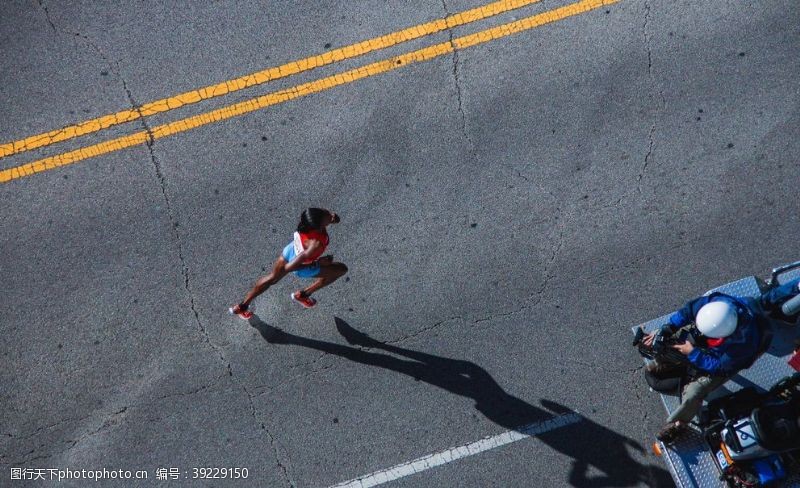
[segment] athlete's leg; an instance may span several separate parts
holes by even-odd
[[[310,286],[300,291],[301,294],[305,296],[309,296],[321,288],[329,285],[346,274],[348,270],[347,266],[342,263],[332,261],[332,258],[323,257],[319,261],[320,267],[320,271],[315,280]]]
[[[271,273],[258,279],[254,286],[247,295],[241,305],[248,306],[254,299],[265,291],[271,286],[280,281],[286,274],[285,270],[286,260],[281,256],[275,261]]]

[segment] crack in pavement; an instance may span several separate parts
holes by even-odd
[[[301,368],[305,366],[314,365],[325,357],[328,356],[328,352],[323,352],[316,357],[310,361],[308,361],[292,364],[288,366],[289,370]]]
[[[251,413],[256,423],[265,431],[287,484],[291,487],[295,486],[283,461],[281,461],[274,436],[258,418],[251,394],[244,383],[234,376],[231,364],[227,359],[221,347],[212,341],[200,317],[197,309],[194,295],[191,284],[191,273],[185,257],[183,243],[176,212],[170,199],[166,187],[166,182],[162,167],[154,150],[154,137],[153,132],[142,112],[140,104],[136,103],[131,90],[122,74],[119,61],[113,64],[101,48],[87,36],[81,33],[58,29],[52,20],[49,10],[42,0],[37,0],[40,7],[44,12],[48,23],[55,32],[64,32],[80,39],[97,52],[108,65],[110,70],[120,79],[124,90],[132,110],[138,111],[140,124],[148,136],[146,143],[151,163],[167,208],[168,217],[177,249],[183,280],[183,285],[188,297],[191,310],[196,324],[205,341],[214,351],[225,366],[226,373],[246,394]],[[22,461],[29,462],[38,459],[46,459],[57,454],[43,456],[39,456]],[[202,391],[205,387],[186,394],[192,394]],[[65,452],[72,448],[82,437],[74,442]],[[95,435],[98,431],[88,435]],[[27,454],[32,454],[35,449]]]
[[[544,268],[544,278],[542,282],[535,292],[529,295],[523,300],[528,303],[535,297],[537,298],[533,302],[524,304],[518,308],[509,312],[500,312],[472,320],[473,325],[484,322],[491,321],[497,318],[512,316],[530,308],[538,306],[544,298],[545,291],[550,282],[557,275],[552,270],[553,265],[561,251],[564,243],[564,230],[575,211],[573,210],[568,213],[564,212],[557,225],[558,237],[555,244],[551,250],[549,259]],[[466,320],[460,316],[454,316],[427,327],[419,330],[400,338],[385,342],[385,344],[395,344],[400,343],[417,336],[435,329],[445,324],[458,320]]]
[[[563,212],[556,227],[558,230],[558,237],[555,244],[551,250],[550,258],[544,267],[544,278],[536,291],[524,299],[524,302],[532,302],[530,303],[525,303],[517,309],[510,312],[495,313],[480,319],[474,320],[475,324],[482,322],[493,320],[497,318],[511,316],[539,305],[543,300],[550,281],[557,276],[552,270],[554,264],[564,245],[564,230],[567,225],[566,221],[570,221],[575,211],[574,209],[568,212]]]
[[[43,2],[42,0],[37,0],[37,2],[40,8],[44,11],[46,19],[48,23],[54,32],[58,33],[58,30],[53,22],[52,22],[49,11],[47,7]]]
[[[47,459],[65,454],[71,450],[82,441],[94,436],[107,429],[119,424],[121,420],[120,417],[124,415],[130,408],[126,406],[108,416],[98,428],[91,432],[85,433],[74,439],[67,440],[62,442],[70,445],[67,448],[55,453],[43,455],[39,455],[10,462],[0,462],[0,464],[9,465],[24,465],[36,460]],[[27,456],[35,453],[40,449],[51,445],[51,443],[44,443],[32,449],[22,456]]]
[[[70,422],[79,422],[88,419],[92,417],[91,415],[79,418],[70,418],[62,419],[54,423],[42,426],[37,428],[33,431],[26,433],[15,435],[11,433],[5,433],[2,435],[18,440],[25,440],[38,435],[44,430],[47,430],[62,424]]]
[[[449,42],[452,49],[453,57],[453,77],[456,90],[458,105],[458,110],[461,116],[461,125],[462,133],[469,143],[472,150],[473,157],[477,159],[476,155],[475,146],[466,129],[466,117],[463,109],[463,105],[461,84],[459,76],[459,51],[453,42],[454,38],[453,30],[448,19],[447,24],[447,29],[449,38]],[[446,0],[442,0],[442,4],[445,15],[444,18],[449,19],[451,15],[447,5]]]
[[[647,50],[647,59],[648,63],[647,70],[653,94],[657,92],[661,100],[660,108],[653,116],[653,121],[649,130],[648,137],[648,148],[644,158],[643,163],[637,178],[637,193],[641,195],[642,191],[642,181],[650,163],[655,143],[654,137],[656,129],[658,116],[658,112],[663,112],[666,108],[666,101],[663,90],[660,86],[656,89],[657,84],[652,69],[652,61],[651,36],[648,28],[650,20],[650,3],[646,0],[644,4],[645,12],[643,27],[644,44]]]
[[[37,0],[39,7],[44,11],[47,22],[55,33],[62,33],[73,36],[79,39],[96,52],[108,66],[110,72],[117,76],[122,84],[132,109],[138,113],[143,127],[147,133],[150,144],[154,140],[152,132],[147,124],[141,111],[141,107],[135,103],[130,90],[125,79],[121,73],[119,60],[112,62],[106,53],[88,36],[80,32],[63,29],[58,28],[53,21],[48,8],[42,0]]]
[[[261,385],[255,388],[263,390],[262,392],[258,393],[258,397],[290,384],[298,380],[304,379],[321,373],[331,369],[337,364],[335,362],[330,364],[326,365],[319,368],[313,369],[305,373],[288,378],[274,385]],[[365,348],[361,350],[368,350]]]
[[[196,394],[207,390],[219,384],[220,380],[228,375],[221,375],[215,379],[213,383],[204,385],[185,392],[173,393],[160,396],[152,400],[125,406],[110,414],[112,421],[105,421],[101,427],[91,432],[82,434],[76,439],[72,440],[62,441],[71,444],[68,448],[56,453],[36,456],[18,461],[10,462],[0,461],[0,464],[8,465],[23,464],[40,459],[46,459],[66,453],[82,440],[97,434],[101,431],[118,423],[114,418],[129,411],[157,404],[159,401],[177,397],[184,397]],[[78,422],[92,418],[94,414],[79,418],[70,418],[62,419],[54,423],[38,427],[34,431],[19,435],[15,435],[10,433],[3,433],[2,435],[13,439],[17,441],[21,441],[36,437],[45,431],[65,423]],[[53,442],[48,442],[39,445],[22,455],[25,456],[32,454],[45,447],[51,446]],[[3,454],[0,459],[5,458]]]
[[[52,19],[48,8],[42,0],[37,0],[39,7],[44,11],[47,22],[55,33],[64,33],[75,37],[79,39],[100,55],[101,59],[108,65],[110,71],[114,73],[122,82],[129,99],[131,99],[130,92],[127,88],[126,84],[119,71],[119,62],[116,63],[117,67],[115,70],[114,65],[104,51],[88,36],[80,32],[59,28],[55,24]],[[132,109],[139,111],[138,107],[133,106]]]
[[[265,432],[276,459],[277,465],[280,469],[288,486],[294,488],[295,484],[288,470],[288,462],[282,461],[276,445],[276,440],[274,436],[266,426],[265,422],[259,420],[253,400],[253,395],[248,389],[246,385],[235,376],[230,361],[226,358],[223,348],[212,341],[199,315],[195,302],[194,294],[191,284],[191,274],[183,252],[183,243],[176,214],[166,190],[166,181],[160,164],[154,150],[154,139],[145,117],[139,119],[149,136],[146,144],[151,160],[167,209],[168,216],[171,224],[181,266],[184,287],[187,293],[191,309],[197,326],[206,343],[213,349],[225,366],[227,374],[241,389],[245,393],[251,415],[254,421]],[[128,93],[133,109],[140,110],[134,100],[129,90]]]
[[[208,390],[213,387],[218,385],[220,381],[228,375],[226,373],[217,377],[213,383],[204,385],[185,392],[171,393],[157,397],[155,400],[139,404],[134,405],[131,407],[138,407],[154,405],[157,401],[173,398],[190,396]]]
[[[392,345],[401,343],[414,338],[418,336],[434,330],[447,323],[457,321],[462,321],[465,319],[461,316],[451,316],[451,317],[437,322],[430,326],[419,329],[409,334],[396,339],[384,342],[382,343]],[[363,348],[363,350],[368,350],[372,348]]]
[[[234,375],[231,364],[226,357],[222,348],[212,341],[200,317],[196,307],[194,295],[191,284],[191,275],[188,265],[184,256],[182,239],[179,228],[179,223],[175,216],[175,212],[166,190],[166,181],[154,150],[154,139],[145,119],[141,118],[141,122],[150,136],[146,144],[161,191],[167,207],[168,216],[172,227],[183,277],[183,283],[189,299],[191,309],[197,326],[206,343],[213,349],[225,366],[228,375],[241,389],[246,395],[251,415],[256,423],[266,434],[277,461],[277,465],[280,469],[288,486],[292,487],[296,486],[288,471],[288,463],[283,462],[277,448],[275,437],[266,427],[265,423],[259,420],[253,401],[253,394],[248,390],[247,386]],[[135,102],[131,95],[131,103],[137,110]]]
[[[294,488],[296,485],[289,472],[289,466],[288,462],[284,463],[281,459],[280,453],[277,445],[277,441],[271,432],[267,427],[265,422],[259,420],[257,414],[253,400],[253,395],[243,383],[237,381],[247,396],[251,415],[255,421],[265,433],[268,438],[270,446],[276,459],[277,465],[283,475],[284,480],[290,488]]]
[[[285,385],[293,382],[298,379],[301,379],[310,375],[309,372],[306,372],[284,380],[277,384],[271,385],[258,385],[253,387],[254,390],[266,390],[258,394],[259,396]],[[312,366],[318,363],[326,357],[331,355],[327,352],[322,352],[312,360],[293,364],[288,366],[288,370],[296,370],[308,366]],[[311,373],[328,369],[334,365],[326,365],[318,369],[312,368]]]
[[[255,396],[259,396],[291,383],[296,380],[301,379],[327,369],[329,369],[334,365],[330,364],[317,369],[312,368],[310,372],[306,372],[286,379],[276,384],[257,385],[252,387],[255,391],[263,390]],[[311,361],[293,364],[289,366],[289,370],[295,370],[307,366],[313,366],[331,354],[323,352]]]
[[[442,0],[442,5],[444,12],[444,17],[447,23],[447,30],[449,39],[449,43],[452,50],[453,67],[452,71],[457,99],[457,107],[461,120],[461,130],[462,134],[469,144],[470,150],[470,154],[477,163],[480,163],[477,152],[477,148],[469,133],[467,126],[467,120],[463,104],[463,93],[459,65],[459,54],[460,50],[454,43],[454,33],[449,21],[451,14],[446,0]],[[530,181],[521,171],[509,165],[503,161],[497,161],[494,163],[516,172],[516,176],[526,181]]]
[[[159,187],[167,209],[168,217],[177,249],[183,280],[183,285],[188,297],[191,311],[198,329],[205,341],[217,355],[224,365],[227,374],[246,394],[250,410],[255,422],[266,432],[271,446],[275,452],[278,463],[290,487],[294,485],[289,478],[288,474],[280,459],[274,445],[274,437],[265,427],[264,423],[258,420],[255,407],[252,401],[252,396],[245,385],[234,375],[231,364],[226,357],[222,348],[212,341],[199,315],[196,305],[191,283],[191,273],[185,257],[182,237],[179,228],[179,221],[167,191],[165,177],[154,148],[155,139],[151,128],[141,112],[141,107],[136,102],[130,89],[119,68],[119,63],[117,63],[117,73],[121,80],[132,109],[140,113],[139,122],[148,135],[146,145]],[[173,396],[183,396],[193,394],[214,385],[210,385],[188,393]]]
[[[532,303],[525,303],[518,308],[509,312],[500,312],[472,320],[473,325],[503,317],[508,317],[522,312],[540,304],[544,298],[545,292],[551,280],[557,276],[552,270],[553,265],[561,251],[565,242],[564,235],[564,231],[575,212],[574,206],[572,211],[567,212],[563,212],[556,227],[558,231],[558,236],[555,244],[550,252],[550,256],[544,268],[544,278],[542,282],[535,292],[529,295],[523,301]],[[398,344],[414,338],[418,336],[436,329],[446,324],[453,322],[467,320],[462,316],[451,316],[432,325],[418,330],[398,338],[387,341],[378,341],[387,344]],[[371,348],[364,348],[365,351]],[[535,296],[535,300],[531,302]]]

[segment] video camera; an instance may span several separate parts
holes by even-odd
[[[687,362],[686,357],[678,351],[670,346],[685,342],[690,335],[687,331],[682,330],[677,335],[665,329],[658,329],[650,346],[645,345],[643,341],[647,333],[640,327],[636,332],[632,346],[637,347],[639,354],[648,359],[670,363],[683,363]]]

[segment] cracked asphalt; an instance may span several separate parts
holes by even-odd
[[[547,0],[511,12],[258,87],[0,160],[1,169],[143,129],[151,134],[150,142],[0,185],[0,278],[5,296],[0,309],[0,486],[38,486],[55,482],[10,480],[11,468],[145,469],[150,481],[59,482],[58,486],[268,486],[325,487],[573,410],[584,418],[575,424],[392,482],[392,486],[671,486],[670,474],[648,448],[665,415],[656,397],[643,387],[639,359],[630,348],[630,327],[670,311],[708,288],[799,258],[800,92],[800,9],[796,1],[626,1],[154,142],[150,127],[568,4]],[[187,3],[12,1],[0,4],[0,143],[9,142],[377,36],[481,5],[478,1]],[[290,237],[302,208],[326,206],[341,214],[342,224],[331,228],[331,252],[350,267],[347,277],[318,293],[319,306],[303,311],[287,297],[301,282],[290,276],[254,302],[257,319],[250,324],[229,318],[226,311],[271,264]],[[248,468],[247,480],[192,480],[193,467]],[[156,468],[179,468],[189,479],[155,481]]]

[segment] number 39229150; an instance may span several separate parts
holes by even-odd
[[[196,467],[192,469],[192,479],[244,479],[248,478],[249,474],[248,468],[230,467]]]

